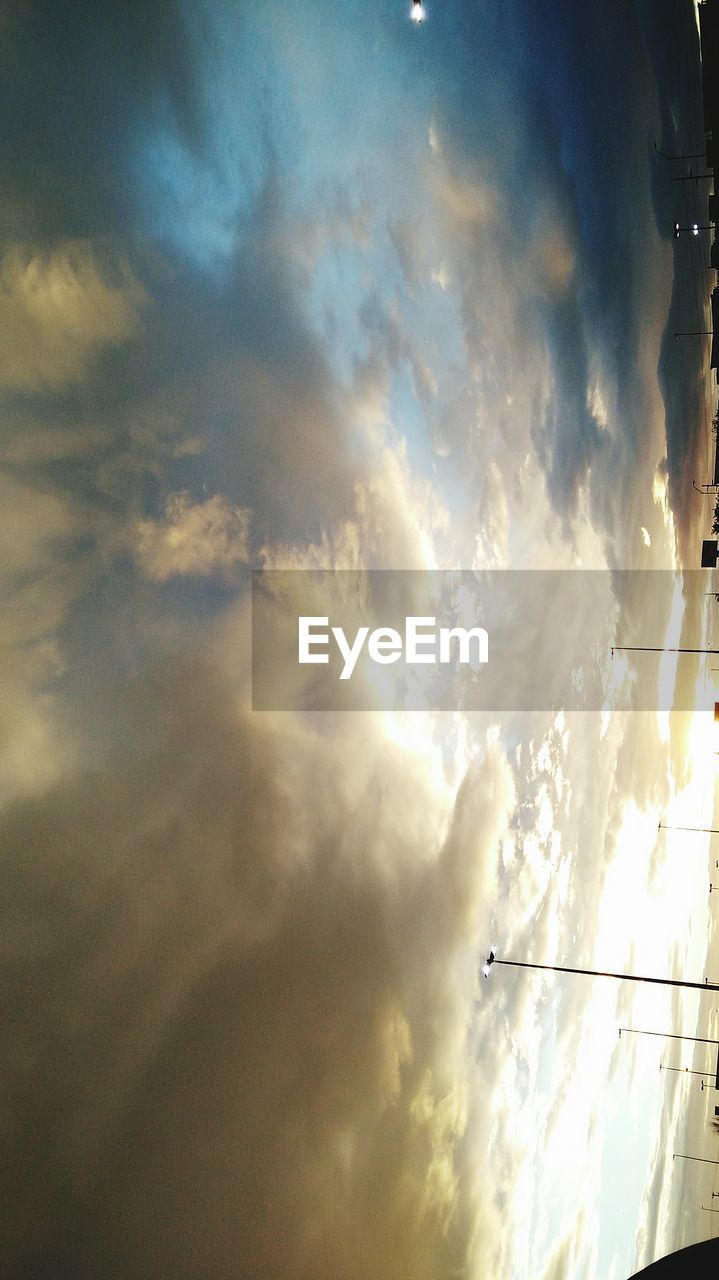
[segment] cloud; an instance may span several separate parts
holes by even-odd
[[[66,243],[49,252],[18,247],[6,252],[0,264],[0,386],[22,391],[56,389],[82,381],[101,348],[121,344],[138,335],[141,308],[147,303],[147,296],[126,262],[101,260],[93,246],[86,243]]]
[[[670,1156],[679,1121],[680,1091],[673,1088],[668,1090],[663,1100],[657,1131],[658,1135],[651,1161],[636,1238],[636,1255],[638,1267],[645,1266],[668,1251],[672,1228],[669,1213],[669,1207],[672,1190],[672,1178],[675,1171]]]
[[[0,504],[4,513],[0,531],[0,594],[3,603],[0,622],[0,802],[56,775],[63,764],[58,738],[50,723],[52,698],[48,687],[64,668],[58,634],[72,606],[85,588],[83,557],[77,543],[92,530],[91,521],[61,494],[51,493],[0,470]]]
[[[258,717],[210,657],[206,620],[225,604],[247,562],[349,566],[630,563],[643,524],[660,558],[674,530],[662,541],[643,502],[665,449],[655,364],[670,266],[646,201],[636,202],[657,107],[636,22],[621,10],[568,9],[557,26],[489,6],[442,5],[425,40],[373,0],[359,25],[326,0],[301,11],[264,3],[252,17],[211,3],[194,15],[174,3],[124,5],[121,15],[37,0],[3,36],[3,236],[0,265],[3,503],[3,654],[0,938],[9,994],[3,1065],[7,1157],[0,1177],[17,1280],[226,1276],[366,1280],[524,1274],[582,1264],[599,1227],[560,1208],[576,1185],[542,1189],[538,1226],[529,1210],[546,1167],[561,1171],[567,1136],[584,1135],[590,1200],[599,1167],[599,1104],[585,1108],[573,1085],[578,1062],[603,1100],[602,1054],[589,1061],[586,986],[511,979],[476,992],[476,951],[499,924],[518,954],[589,962],[626,793],[650,807],[670,788],[668,748],[656,746],[656,725],[545,731],[525,716],[505,717],[500,736],[518,760],[509,771],[482,718],[438,727],[419,719]],[[231,615],[222,670],[247,671],[246,616]],[[201,634],[201,656],[171,661]]]
[[[164,520],[140,520],[135,527],[135,553],[142,572],[153,581],[162,582],[176,575],[205,575],[229,572],[248,559],[249,510],[235,506],[219,495],[194,504],[188,492],[179,492],[166,500]]]
[[[491,754],[466,776],[453,803],[415,758],[399,757],[375,720],[354,718],[325,735],[290,717],[256,718],[242,712],[226,682],[202,661],[170,666],[123,699],[129,744],[95,771],[7,809],[2,817],[3,957],[14,994],[4,1035],[7,1158],[2,1176],[9,1254],[15,1274],[97,1276],[200,1276],[209,1268],[228,1277],[297,1276],[434,1277],[460,1270],[480,1251],[491,1212],[480,1203],[480,1180],[459,1175],[473,1160],[474,1108],[467,1041],[475,968],[474,941],[492,880],[496,841],[512,791],[501,757]]]

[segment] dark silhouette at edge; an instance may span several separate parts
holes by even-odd
[[[680,1278],[706,1277],[719,1274],[719,1237],[683,1248],[654,1262],[632,1276],[629,1280],[671,1280],[675,1277]]]

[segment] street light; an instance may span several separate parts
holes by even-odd
[[[654,151],[659,155],[669,160],[681,160],[699,158],[706,158],[706,149],[699,153],[685,153],[672,155],[665,153],[657,147],[656,140],[654,143]]]
[[[689,989],[719,991],[719,983],[710,983],[707,979],[702,983],[693,981],[627,974],[622,973],[564,966],[550,965],[497,958],[495,947],[491,947],[483,966],[483,975],[488,978],[494,964],[535,970],[568,973],[589,976],[600,976],[613,978],[617,980],[641,982]]]
[[[719,1040],[686,1035],[620,1027],[618,1033],[620,1040],[623,1032],[630,1034],[643,1035],[674,1039],[696,1043],[709,1044],[718,1048],[717,1063],[717,1070],[715,1076],[708,1072],[692,1072],[692,1074],[702,1075],[709,1079],[713,1079],[715,1089],[719,1089]],[[669,1070],[680,1071],[682,1068],[665,1068]],[[703,1092],[705,1085],[702,1079],[701,1086]],[[663,1069],[660,1063],[660,1070]]]
[[[678,239],[682,232],[687,232],[697,237],[701,231],[708,231],[713,229],[714,224],[702,224],[694,223],[684,226],[680,226],[679,222],[675,222],[674,227],[674,238]]]
[[[670,830],[686,832],[719,834],[719,828],[714,828],[698,826],[683,826],[664,823],[660,820],[658,825],[658,829],[665,830]]]
[[[703,1077],[705,1079],[714,1079],[712,1073],[690,1069],[687,1067],[678,1067],[664,1066],[661,1062],[659,1068],[659,1069],[673,1072],[690,1074]]]
[[[660,819],[658,826],[658,830],[663,830],[678,831],[688,833],[702,833],[719,834],[719,828],[714,828],[694,826],[687,826],[663,823]],[[715,859],[715,867],[719,869],[719,859]]]
[[[653,1036],[657,1036],[665,1038],[671,1038],[701,1043],[705,1043],[719,1046],[719,1040],[689,1036],[677,1033],[668,1033],[657,1031],[620,1027],[618,1030],[620,1039],[623,1032],[631,1034]]]
[[[673,1160],[677,1158],[716,1165],[719,1165],[719,1160],[713,1160],[705,1158],[682,1154],[683,1153],[673,1153]]]
[[[708,654],[715,655],[719,654],[719,649],[709,648],[672,647],[654,646],[622,646],[616,645],[611,647],[611,655],[613,659],[615,651],[666,653]],[[698,333],[710,334],[714,331],[695,331]],[[675,338],[679,336],[694,336],[694,334],[687,334],[685,335],[681,334],[675,334]]]

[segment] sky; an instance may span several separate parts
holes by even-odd
[[[708,478],[713,407],[703,340],[673,340],[674,331],[705,327],[708,245],[671,236],[674,220],[704,218],[700,183],[676,184],[682,165],[662,157],[703,147],[695,7],[680,0],[605,0],[596,7],[552,0],[430,0],[421,26],[403,2],[108,0],[107,5],[7,0],[0,13],[0,594],[0,945],[3,960],[2,1133],[3,1273],[14,1280],[201,1280],[450,1280],[621,1280],[662,1253],[714,1233],[699,1205],[714,1185],[705,1169],[672,1164],[673,1149],[718,1157],[699,1083],[657,1069],[705,1063],[676,1042],[616,1035],[621,1026],[719,1036],[712,997],[583,978],[481,970],[485,954],[718,981],[719,953],[707,880],[717,854],[708,837],[659,830],[659,823],[715,826],[715,728],[708,713],[253,712],[250,577],[251,569],[602,569],[614,592],[617,643],[718,642],[701,588],[684,583],[712,514],[691,484]],[[620,587],[616,569],[672,570],[672,592],[648,603]],[[551,642],[562,657],[573,619],[547,602]],[[678,680],[697,688],[713,674],[685,663]]]

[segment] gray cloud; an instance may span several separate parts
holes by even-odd
[[[492,875],[492,849],[509,793],[501,766],[491,760],[463,782],[446,839],[407,768],[367,729],[323,737],[285,719],[264,723],[237,711],[219,676],[200,663],[174,667],[134,692],[134,749],[40,797],[13,806],[3,813],[3,966],[9,999],[4,1040],[6,1258],[12,1275],[200,1276],[210,1269],[228,1276],[435,1276],[463,1266],[471,1249],[481,1250],[483,1212],[472,1177],[473,1104],[466,1090],[466,1029],[471,1003],[474,939]]]

